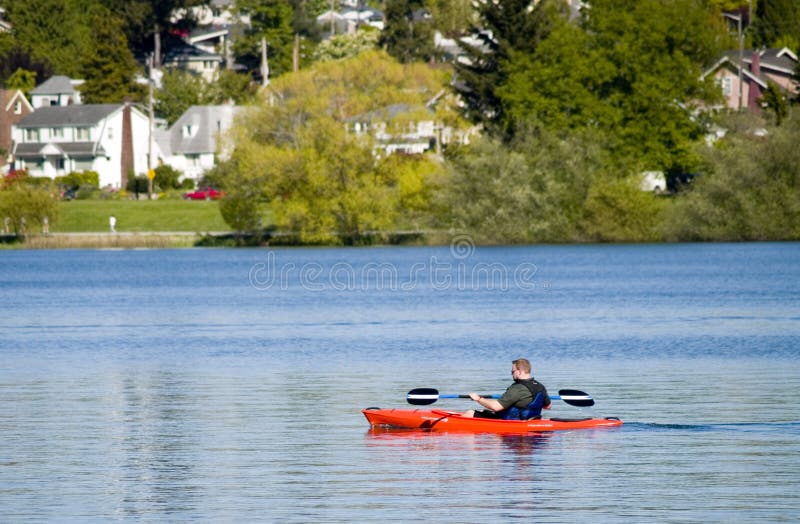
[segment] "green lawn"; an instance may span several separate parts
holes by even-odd
[[[193,232],[229,231],[230,229],[221,217],[217,201],[156,200],[152,201],[117,200],[74,200],[60,202],[58,220],[51,224],[51,232],[109,232],[109,216],[113,215],[117,218],[116,229],[121,232],[180,231]]]

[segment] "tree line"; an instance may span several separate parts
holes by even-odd
[[[578,14],[561,0],[484,2],[401,0],[383,2],[387,25],[379,35],[362,32],[338,36],[319,45],[308,21],[329,2],[279,2],[239,0],[236,7],[250,10],[255,29],[237,53],[241,58],[268,29],[275,44],[275,77],[268,89],[257,92],[238,87],[254,104],[230,134],[233,156],[207,175],[229,193],[220,208],[226,221],[236,230],[280,229],[302,242],[366,243],[374,232],[398,230],[456,230],[469,232],[485,242],[549,242],[798,239],[800,200],[793,136],[797,137],[796,94],[772,91],[761,114],[731,114],[706,110],[720,101],[720,88],[700,74],[725,50],[739,47],[721,11],[735,10],[746,19],[746,46],[799,46],[800,8],[792,1],[760,0],[749,4],[735,0],[593,0]],[[416,115],[392,118],[384,124],[400,130],[412,120],[431,118],[441,126],[463,131],[479,125],[481,136],[464,145],[452,140],[438,155],[385,155],[369,135],[355,132],[356,117],[402,103]],[[461,44],[467,59],[444,65],[431,44],[434,29],[453,37],[475,35],[479,42]],[[193,86],[179,76],[167,77],[163,97],[190,98],[181,89],[213,101],[224,89]],[[643,171],[664,171],[676,193],[658,195],[640,190],[639,177]],[[296,34],[302,34],[307,46],[299,72],[291,72],[290,52]],[[725,129],[725,137],[712,143],[706,139],[713,129]],[[144,16],[141,28],[158,25]],[[161,100],[163,113],[170,114],[170,104]],[[127,49],[137,49],[132,35]],[[109,2],[97,0],[101,11]]]

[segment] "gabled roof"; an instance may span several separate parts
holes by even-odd
[[[66,76],[53,76],[32,90],[30,95],[46,95],[69,94],[76,92],[76,84],[83,83],[83,80],[73,80]]]
[[[170,64],[200,61],[214,61],[221,62],[222,58],[219,54],[209,53],[198,47],[177,39],[171,41],[162,61],[163,64]]]
[[[234,116],[243,108],[231,105],[208,105],[204,106],[192,106],[170,127],[168,148],[173,154],[190,154],[213,153],[217,152],[217,138],[220,132],[230,129]],[[197,130],[192,136],[184,136],[183,131],[186,126],[191,126]]]
[[[124,104],[87,104],[85,105],[51,106],[39,108],[16,124],[17,128],[64,127],[87,126],[95,125],[113,113],[123,108]]]
[[[0,104],[2,104],[2,108],[7,112],[11,110],[13,104],[17,101],[21,102],[27,108],[29,112],[33,111],[33,108],[30,103],[24,95],[21,90],[8,90],[0,89]]]
[[[211,25],[209,26],[199,27],[192,30],[186,40],[191,45],[208,40],[218,38],[222,36],[228,36],[230,32],[229,26],[224,25]]]
[[[736,72],[738,75],[738,60],[733,60],[727,56],[723,56],[713,65],[709,68],[701,75],[701,79],[705,79],[709,75],[720,69],[721,67],[726,66],[732,71]],[[763,88],[766,89],[768,85],[768,79],[763,74],[758,76],[752,73],[748,68],[747,64],[742,70],[743,77],[750,81],[753,81]]]

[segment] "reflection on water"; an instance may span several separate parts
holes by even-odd
[[[264,250],[3,252],[0,276],[0,511],[3,522],[93,521],[318,522],[496,522],[534,519],[548,522],[683,521],[787,522],[800,513],[800,266],[799,244],[785,244],[480,248],[458,263],[537,267],[536,279],[550,283],[548,289],[418,286],[408,290],[376,287],[312,291],[292,280],[274,289],[254,289],[247,280],[251,269],[264,258]],[[522,356],[533,360],[535,376],[553,391],[571,387],[589,392],[598,404],[585,410],[554,402],[551,417],[618,416],[627,423],[620,428],[517,435],[463,434],[370,430],[360,410],[367,406],[404,407],[407,390],[424,385],[451,391],[501,392],[507,386],[509,361]],[[448,248],[290,249],[280,251],[280,261],[297,265],[317,264],[329,274],[342,262],[359,272],[385,261],[408,275],[417,263],[449,256]],[[442,410],[464,411],[470,401],[440,398]]]

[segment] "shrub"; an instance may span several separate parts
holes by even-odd
[[[179,180],[182,175],[181,172],[168,165],[161,165],[155,169],[156,175],[154,179],[154,184],[164,191],[172,189],[177,189],[181,187]]]
[[[86,170],[87,171],[78,171],[72,172],[66,175],[55,178],[55,182],[60,185],[75,189],[84,186],[88,186],[99,187],[99,176],[98,172]]]

